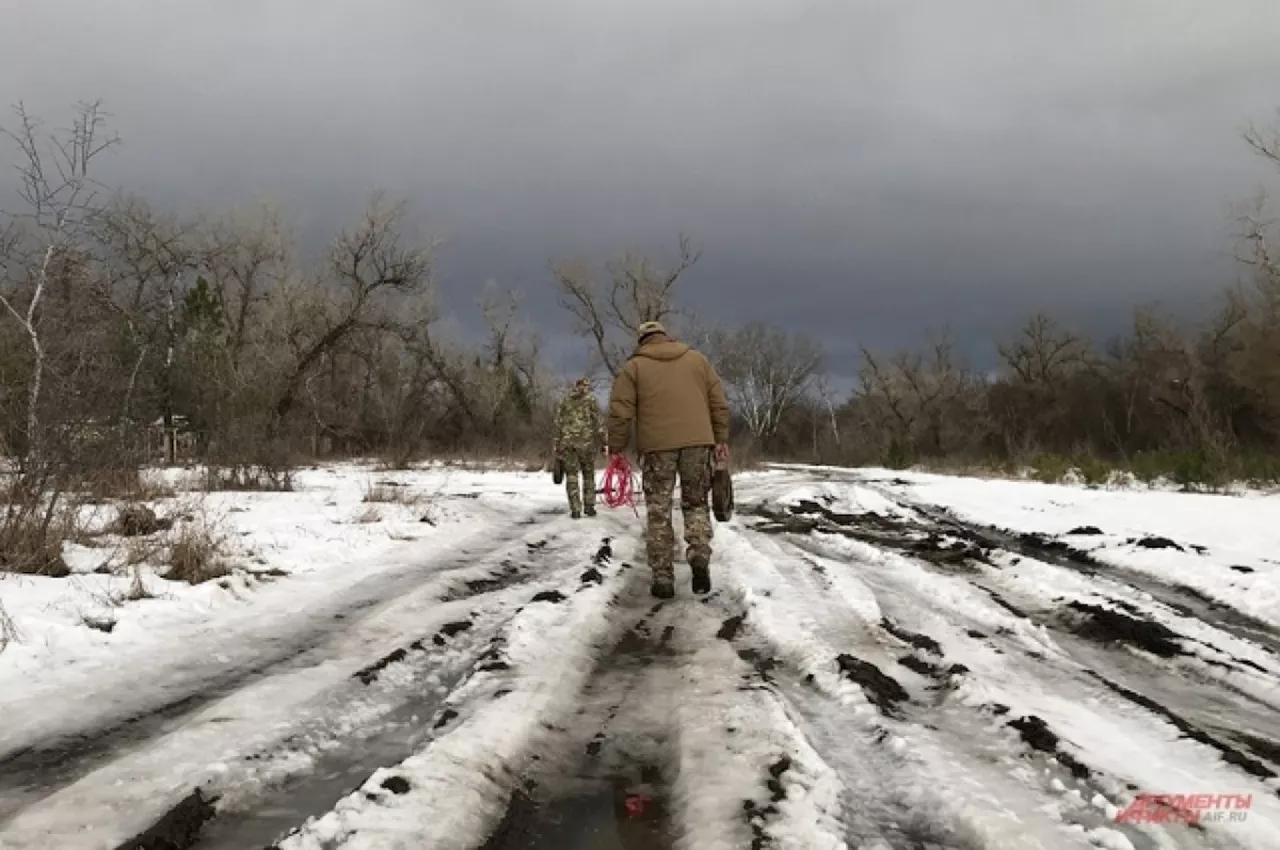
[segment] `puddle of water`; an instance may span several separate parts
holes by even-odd
[[[377,768],[399,763],[421,748],[431,735],[431,720],[439,705],[438,701],[415,701],[401,706],[385,717],[376,735],[354,742],[352,746],[320,756],[311,772],[268,794],[262,805],[247,812],[228,813],[212,821],[192,850],[243,850],[269,846],[309,817],[329,811],[340,800],[363,784]]]
[[[515,805],[503,830],[484,846],[483,850],[672,850],[673,838],[665,801],[642,790],[629,791],[624,785],[614,784],[543,803],[534,803],[526,799]]]

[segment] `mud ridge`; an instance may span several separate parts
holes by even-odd
[[[1004,599],[999,593],[989,588],[979,586],[979,589],[983,591],[998,605],[1014,616],[1020,619],[1026,620],[1030,619],[1029,615]]]
[[[1124,567],[1103,563],[1089,553],[1044,535],[1019,533],[993,527],[979,526],[957,518],[946,508],[912,502],[908,505],[928,518],[974,540],[981,546],[993,549],[1003,549],[1054,565],[1070,569],[1092,578],[1102,577],[1124,584],[1151,595],[1156,601],[1183,616],[1197,619],[1275,655],[1280,655],[1280,632],[1272,625],[1184,584],[1163,581]],[[1192,546],[1197,551],[1205,548]]]
[[[899,682],[886,674],[873,664],[846,653],[839,656],[836,660],[842,674],[861,688],[869,701],[873,703],[883,716],[899,719],[903,717],[898,705],[909,700],[909,695]]]
[[[1224,761],[1241,769],[1255,778],[1264,779],[1276,778],[1276,772],[1260,762],[1228,744],[1214,737],[1157,702],[1142,694],[1117,683],[1094,671],[1086,671],[1092,677],[1115,693],[1148,710],[1164,718],[1177,728],[1184,736],[1217,750]]]
[[[716,635],[718,639],[729,641],[734,641],[738,636],[744,624],[746,618],[746,614],[739,614],[725,620]]]
[[[792,768],[793,762],[789,756],[783,755],[769,766],[767,772],[768,776],[763,783],[769,794],[768,804],[751,799],[744,800],[742,804],[745,819],[752,834],[751,850],[764,850],[775,843],[766,831],[767,824],[780,813],[776,805],[786,799],[787,793],[781,782],[783,776]]]
[[[1081,637],[1098,642],[1127,644],[1165,659],[1188,655],[1179,640],[1179,635],[1162,624],[1113,609],[1078,601],[1069,602],[1066,608],[1084,615],[1083,623],[1068,625],[1069,630]]]
[[[939,657],[945,655],[939,643],[932,638],[922,634],[912,632],[898,625],[885,616],[881,621],[881,627],[898,639],[918,649]]]
[[[817,531],[844,536],[875,546],[893,549],[943,567],[967,567],[977,563],[991,565],[990,550],[972,535],[962,535],[949,541],[938,531],[872,512],[856,514],[839,513],[812,501],[802,500],[785,511],[766,505],[756,505],[749,512],[766,520],[752,529],[767,534],[807,534]]]
[[[441,602],[451,602],[467,600],[475,597],[494,593],[522,583],[533,578],[531,571],[522,569],[509,559],[503,561],[501,565],[502,569],[484,578],[463,581],[461,588],[454,588],[441,597]]]
[[[1238,733],[1234,736],[1256,755],[1280,766],[1280,741],[1270,739],[1246,733]]]
[[[195,788],[193,792],[168,811],[149,829],[119,845],[115,850],[187,850],[196,844],[205,824],[214,817],[217,797],[206,798],[201,789]]]
[[[1092,770],[1068,753],[1061,750],[1058,746],[1060,739],[1047,725],[1043,719],[1035,715],[1026,715],[1007,722],[1006,725],[1018,732],[1025,743],[1034,750],[1054,758],[1061,764],[1077,779],[1089,779],[1092,775]]]

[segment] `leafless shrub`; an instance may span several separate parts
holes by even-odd
[[[124,537],[136,537],[152,535],[160,531],[167,530],[173,526],[173,520],[168,518],[162,519],[149,506],[139,503],[132,503],[121,506],[112,528],[114,532]]]
[[[357,524],[375,524],[383,520],[382,512],[376,504],[367,504],[355,515],[354,522]]]
[[[143,575],[143,565],[154,560],[159,551],[155,551],[150,553],[142,560],[131,561],[130,566],[131,584],[124,596],[124,600],[132,602],[155,598],[155,597],[146,586]]]
[[[288,469],[279,469],[250,465],[236,465],[229,467],[210,467],[206,470],[204,487],[207,491],[272,492],[291,492],[294,488],[292,471]]]
[[[206,516],[179,525],[169,548],[169,569],[165,574],[166,579],[195,585],[226,576],[231,572],[223,558],[226,542],[216,524]]]
[[[122,550],[122,559],[124,566],[131,569],[142,565],[159,563],[166,544],[163,540],[156,538],[134,537],[125,541]]]
[[[26,502],[12,502],[2,508],[0,515],[0,571],[59,578],[68,576],[70,571],[63,557],[63,542],[75,534],[75,517],[67,510],[43,511]]]
[[[78,495],[84,500],[91,503],[99,503],[118,498],[141,499],[144,488],[136,467],[103,470],[89,476],[80,486]]]
[[[2,600],[0,600],[0,653],[11,643],[16,643],[21,641],[21,634],[15,622],[6,610]]]
[[[416,492],[411,487],[393,482],[371,482],[366,485],[362,500],[366,503],[389,504],[396,504],[408,506],[414,506],[420,504],[424,499],[423,494]]]

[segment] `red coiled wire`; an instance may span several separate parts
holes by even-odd
[[[605,470],[599,489],[605,503],[610,508],[618,508],[629,504],[638,515],[638,510],[635,498],[636,485],[634,471],[624,454],[613,455]]]

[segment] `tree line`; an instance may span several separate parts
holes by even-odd
[[[563,386],[524,318],[519,294],[487,287],[479,305],[486,329],[480,341],[448,336],[432,278],[437,245],[408,233],[404,204],[381,195],[333,238],[320,262],[304,262],[279,213],[265,206],[212,216],[182,216],[98,183],[100,160],[118,144],[100,104],[78,107],[69,129],[49,131],[20,105],[5,128],[20,180],[20,200],[0,226],[0,454],[12,462],[0,531],[0,550],[14,550],[16,539],[45,540],[59,499],[96,481],[133,480],[140,465],[180,456],[206,464],[214,486],[288,487],[291,466],[323,457],[378,456],[395,465],[446,453],[541,457],[549,445],[551,416]],[[970,369],[944,331],[916,350],[863,352],[860,364],[832,364],[816,339],[761,323],[717,328],[680,309],[682,289],[701,255],[685,236],[668,264],[630,253],[599,268],[579,260],[554,262],[548,275],[566,315],[591,351],[597,375],[616,375],[643,320],[666,321],[716,362],[736,413],[735,440],[747,455],[841,464],[1027,464],[1053,469],[1066,463],[1099,462],[1204,481],[1244,476],[1279,477],[1274,460],[1280,427],[1280,273],[1274,237],[1260,207],[1244,234],[1250,282],[1224,292],[1219,308],[1196,327],[1183,327],[1152,306],[1135,311],[1129,333],[1102,346],[1040,314],[997,349],[1001,366],[994,375]],[[1255,151],[1280,166],[1280,133],[1253,132],[1246,138]],[[846,365],[858,372],[856,388],[837,398],[826,376]]]

